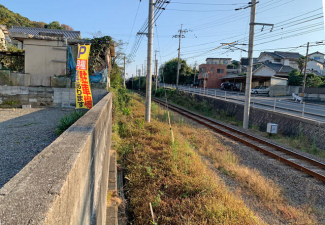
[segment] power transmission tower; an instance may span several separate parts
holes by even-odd
[[[178,90],[179,78],[179,71],[181,66],[180,63],[180,59],[181,43],[181,39],[186,37],[182,34],[185,33],[189,32],[189,30],[185,29],[184,31],[182,28],[182,23],[181,25],[181,29],[179,31],[179,35],[174,35],[173,38],[179,38],[179,43],[178,54],[178,58],[177,73],[176,86],[176,90]]]
[[[248,57],[248,61],[246,81],[245,97],[244,114],[243,128],[248,130],[249,124],[250,105],[251,97],[251,86],[253,67],[253,55],[254,41],[255,29],[255,25],[261,25],[263,26],[262,30],[263,32],[264,26],[272,26],[271,31],[272,32],[274,25],[272,24],[259,23],[255,23],[256,11],[257,0],[252,0],[249,4],[251,5],[250,6],[243,8],[237,9],[235,10],[245,9],[251,6],[250,25],[249,40]]]
[[[309,41],[307,44],[307,48],[305,61],[304,70],[304,76],[303,83],[302,94],[304,98],[305,89],[306,85],[306,74],[308,59],[309,45]]]
[[[126,77],[125,79],[126,75],[126,56],[124,56],[124,79],[123,86],[125,89],[126,85],[125,81]]]
[[[156,50],[155,51],[155,92],[157,92],[158,78],[158,67],[157,69],[158,65],[158,60],[156,58],[157,51],[158,52],[160,51]]]

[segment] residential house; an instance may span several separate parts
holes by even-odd
[[[227,65],[231,64],[231,59],[229,58],[207,58],[206,60],[206,64],[203,64],[199,65],[199,72],[198,76],[199,86],[202,87],[204,86],[204,76],[208,74],[208,78],[206,78],[206,87],[209,88],[220,88],[222,83],[221,78],[227,74]]]
[[[252,87],[261,85],[270,87],[276,85],[287,85],[288,74],[294,69],[299,69],[297,61],[302,56],[298,53],[294,52],[284,52],[276,51],[274,52],[262,52],[256,61],[253,66]],[[246,76],[228,75],[222,78],[223,83],[227,81],[231,82],[235,82],[239,84],[241,92],[245,90]]]
[[[13,27],[9,29],[10,35],[14,40],[21,43],[25,51],[24,73],[30,75],[30,86],[51,86],[51,78],[55,75],[65,75],[67,72],[67,48],[70,41],[79,40],[81,36],[79,31],[71,31],[40,28],[20,27]],[[77,46],[73,44],[73,51],[75,59],[77,54]]]
[[[288,66],[294,69],[299,69],[298,66],[297,60],[301,58],[302,55],[296,52],[282,52],[276,51],[274,52],[262,52],[260,55],[257,59],[257,63],[260,63],[269,62],[273,64],[283,65],[284,66]]]
[[[307,71],[314,73],[318,75],[320,75],[325,76],[325,66],[324,68],[325,63],[324,56],[325,54],[322,53],[317,51],[317,52],[312,53],[307,56],[309,56],[309,60],[307,64]]]

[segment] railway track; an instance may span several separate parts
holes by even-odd
[[[275,159],[312,176],[322,181],[325,181],[325,163],[318,161],[295,152],[283,147],[264,140],[246,133],[238,129],[219,123],[214,120],[209,118],[190,111],[175,105],[168,103],[168,108],[180,114],[205,126],[215,131],[253,148]],[[152,98],[152,102],[153,101],[167,107],[167,104],[163,101],[156,98]]]

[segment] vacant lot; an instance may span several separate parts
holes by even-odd
[[[46,109],[17,109],[14,111],[0,111],[0,168],[0,188],[14,176],[27,164],[40,152],[54,141],[58,136],[54,133],[57,125],[59,124],[59,119],[64,115],[71,111],[63,111],[60,109],[48,108]]]

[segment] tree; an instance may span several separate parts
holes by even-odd
[[[306,87],[318,87],[322,85],[324,83],[325,79],[324,77],[316,75],[314,73],[310,73],[306,75]],[[297,69],[293,70],[287,75],[289,75],[288,80],[288,85],[297,86],[301,86],[303,85],[303,81],[304,75],[300,73],[299,72]]]
[[[171,83],[175,84],[176,83],[177,73],[177,69],[178,59],[176,58],[173,59],[165,63],[163,70],[164,80],[165,83]],[[193,83],[194,75],[192,68],[187,65],[186,60],[180,60],[180,62],[182,65],[180,70],[179,83],[180,84],[186,84]]]
[[[71,31],[75,30],[70,26],[65,24],[61,24],[61,28],[62,26],[63,30],[67,30]]]
[[[7,9],[5,6],[1,5],[0,6],[0,19],[1,23],[0,24],[6,25],[8,28],[12,26],[30,26],[30,21],[28,18],[24,17],[17,13],[15,13]]]
[[[310,74],[307,74],[306,79],[306,87],[319,87],[323,82],[322,77],[320,76],[318,76],[312,73],[308,73]]]
[[[288,75],[289,75],[288,80],[288,85],[295,86],[302,86],[303,84],[303,75],[296,69],[292,70]]]
[[[44,28],[46,24],[47,23],[43,22],[31,21],[31,27],[40,28]]]
[[[305,61],[306,57],[305,56],[301,56],[301,58],[300,58],[296,61],[298,65],[298,67],[300,71],[301,74],[304,69],[305,65]]]
[[[59,22],[57,21],[52,21],[54,22],[49,23],[51,24],[45,25],[45,28],[50,29],[54,29],[63,30],[63,27],[61,27]]]
[[[111,87],[115,88],[120,87],[121,87],[123,83],[122,74],[122,68],[117,65],[118,64],[113,64],[112,67],[112,69],[110,77]]]

